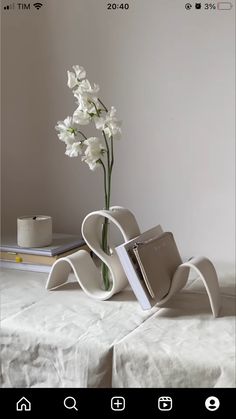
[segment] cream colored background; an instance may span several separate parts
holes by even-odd
[[[55,232],[79,232],[82,219],[90,211],[103,207],[102,172],[93,173],[77,159],[70,159],[64,155],[64,146],[57,138],[54,128],[57,121],[72,113],[75,105],[73,96],[66,85],[66,70],[78,63],[86,68],[90,80],[100,84],[102,97],[106,104],[116,106],[123,123],[123,139],[116,145],[112,203],[125,206],[134,211],[142,230],[161,222],[164,229],[173,231],[183,256],[204,254],[216,260],[232,262],[234,258],[234,192],[235,188],[234,177],[235,165],[234,154],[234,12],[184,10],[185,1],[161,0],[130,0],[130,11],[106,11],[107,0],[43,0],[44,6],[40,11],[3,11],[2,16],[2,207],[3,231],[15,230],[17,216],[33,213],[44,213],[53,216]]]

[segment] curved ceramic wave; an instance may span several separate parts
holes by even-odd
[[[100,269],[97,268],[89,253],[84,250],[80,250],[66,257],[58,259],[54,264],[50,273],[47,283],[46,288],[49,289],[55,288],[65,283],[72,268],[78,281],[85,293],[91,297],[101,300],[106,300],[116,293],[122,290],[127,284],[127,279],[123,270],[116,252],[111,255],[107,255],[101,248],[100,241],[102,224],[106,218],[117,227],[123,237],[123,241],[127,241],[139,235],[140,233],[139,227],[133,214],[128,210],[124,208],[115,206],[108,210],[101,210],[92,212],[86,216],[82,224],[82,234],[85,241],[91,250],[107,265],[110,272],[112,285],[108,292],[99,288],[100,280]]]
[[[88,296],[100,300],[107,300],[127,286],[127,279],[123,270],[116,252],[111,255],[107,255],[101,248],[100,239],[102,224],[106,218],[117,227],[123,237],[125,242],[132,239],[140,234],[140,230],[134,215],[128,210],[122,207],[111,207],[111,210],[102,210],[92,212],[86,216],[82,224],[82,234],[88,246],[108,267],[112,281],[111,289],[105,291],[99,287],[100,282],[100,270],[95,264],[88,251],[80,250],[68,256],[58,259],[52,267],[46,286],[46,288],[52,290],[64,284],[67,280],[68,276],[72,269],[81,287]],[[169,292],[156,306],[162,306],[175,294],[184,287],[188,279],[190,269],[194,270],[202,280],[205,286],[209,299],[212,311],[215,317],[218,315],[220,307],[220,293],[217,275],[214,266],[209,260],[204,257],[196,257],[187,262],[180,265],[175,272]]]

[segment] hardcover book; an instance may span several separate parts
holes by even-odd
[[[172,233],[167,232],[163,232],[162,227],[158,225],[133,239],[116,247],[116,250],[128,280],[135,294],[143,309],[149,309],[161,300],[167,295],[171,285],[172,278],[177,268],[182,262],[181,258]]]
[[[37,254],[23,253],[20,251],[15,252],[11,251],[7,251],[7,252],[0,251],[0,260],[3,261],[7,261],[15,263],[20,263],[41,264],[52,266],[54,262],[58,259],[62,257],[64,257],[83,249],[84,250],[88,250],[88,246],[87,245],[83,245],[69,250],[65,252],[58,254],[54,256],[42,255]]]
[[[137,240],[133,248],[133,251],[135,255],[144,280],[149,293],[153,299],[158,302],[166,296],[170,288],[172,279],[177,268],[182,262],[181,258],[172,233],[168,232],[165,232],[148,240]]]
[[[138,236],[132,239],[127,242],[123,243],[115,248],[124,271],[136,297],[140,303],[143,309],[149,309],[153,306],[152,298],[145,283],[143,276],[134,253],[133,248],[138,240],[147,240],[153,237],[159,236],[163,231],[161,226],[157,225]]]
[[[53,233],[53,240],[51,245],[45,247],[37,248],[27,248],[21,247],[17,245],[16,238],[11,238],[2,239],[2,242],[0,246],[0,252],[10,252],[26,254],[48,256],[55,256],[75,248],[78,248],[86,244],[85,243],[81,236],[68,234]]]
[[[38,264],[23,263],[11,262],[13,261],[0,260],[0,268],[22,270],[27,271],[38,272],[42,272],[49,273],[51,269],[51,266],[42,264],[36,265]]]

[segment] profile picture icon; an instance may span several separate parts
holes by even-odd
[[[213,396],[208,397],[205,401],[205,407],[210,411],[214,411],[218,409],[220,405],[220,402],[218,398]]]

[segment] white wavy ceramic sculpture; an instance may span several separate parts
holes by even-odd
[[[68,256],[59,259],[53,264],[46,286],[47,289],[52,290],[62,285],[67,281],[69,273],[73,271],[81,287],[88,296],[100,300],[107,300],[127,286],[128,282],[116,252],[108,255],[102,250],[100,241],[102,225],[105,217],[115,225],[123,236],[124,242],[132,239],[140,234],[140,230],[134,215],[128,210],[122,207],[112,207],[110,211],[104,210],[96,211],[91,213],[86,216],[82,224],[82,234],[86,243],[93,252],[108,266],[111,277],[111,288],[107,291],[102,289],[99,284],[101,283],[101,271],[95,264],[89,252],[84,250],[80,250]],[[164,304],[185,285],[188,279],[190,268],[194,269],[203,281],[207,291],[212,311],[215,317],[218,315],[220,307],[220,294],[218,280],[214,267],[208,259],[202,257],[198,257],[180,265],[177,269],[167,296],[156,305],[160,306]]]

